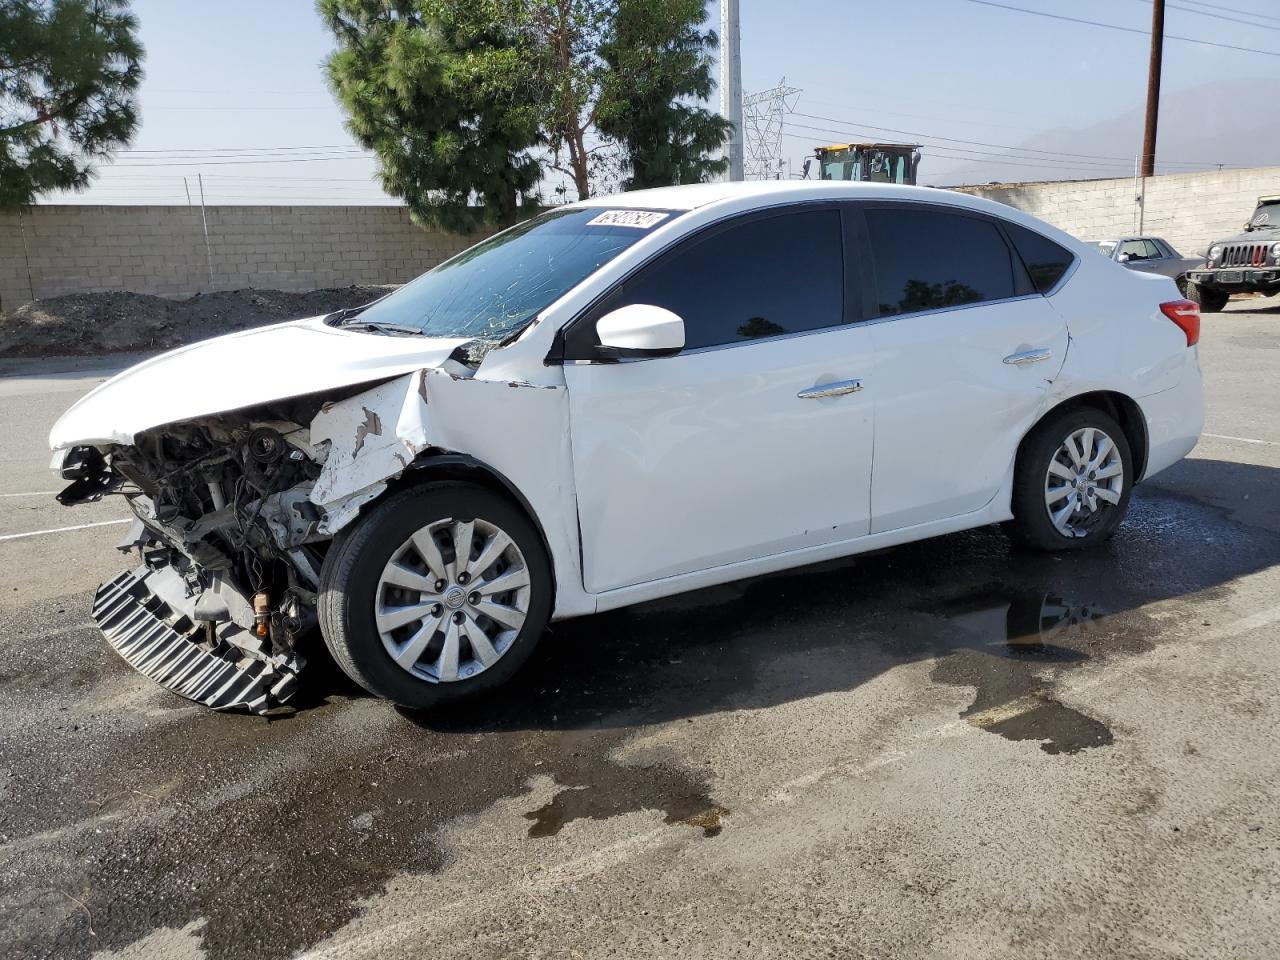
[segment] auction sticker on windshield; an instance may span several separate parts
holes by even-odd
[[[637,210],[607,210],[588,221],[586,226],[601,226],[630,227],[640,229],[650,229],[667,218],[669,214],[664,212]]]

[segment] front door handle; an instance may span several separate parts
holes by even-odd
[[[863,386],[860,380],[852,379],[818,385],[799,391],[797,397],[801,399],[818,399],[836,397],[861,391]]]
[[[1004,364],[1017,365],[1022,365],[1034,363],[1045,360],[1050,358],[1052,351],[1048,348],[1035,348],[1030,350],[1012,354],[1003,359]]]

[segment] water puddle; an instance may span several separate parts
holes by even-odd
[[[716,837],[722,830],[721,818],[730,812],[711,798],[706,788],[680,769],[663,766],[650,765],[638,767],[612,767],[598,772],[591,782],[560,790],[551,801],[523,816],[532,822],[527,832],[530,838],[555,836],[568,823],[581,819],[602,820],[646,809],[662,810],[666,825],[682,824],[702,829],[705,837]]]
[[[975,687],[974,701],[960,715],[975,727],[1014,741],[1039,741],[1042,750],[1051,755],[1079,753],[1083,749],[1113,744],[1113,734],[1104,722],[1062,703],[1052,695],[1056,672],[1075,667],[1090,659],[1089,642],[1102,636],[1104,611],[1095,604],[1078,602],[1044,591],[1014,590],[995,584],[944,603],[932,611],[945,623],[943,632],[954,648],[935,665],[931,678],[943,684]]]

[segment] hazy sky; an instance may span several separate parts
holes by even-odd
[[[774,86],[782,77],[801,90],[786,126],[784,149],[795,173],[814,144],[873,137],[926,142],[923,180],[945,183],[948,172],[1051,128],[1084,127],[1134,108],[1145,98],[1148,46],[1144,35],[1049,19],[968,0],[786,0],[741,0],[743,84],[748,91]],[[385,199],[371,177],[376,164],[353,145],[319,67],[332,40],[308,0],[133,0],[147,52],[140,132],[131,148],[84,195],[46,198],[45,202],[186,202],[183,176],[195,197],[197,173],[203,176],[207,202],[368,203]],[[1163,82],[1169,91],[1223,79],[1262,80],[1240,88],[1264,110],[1274,103],[1280,78],[1280,1],[1234,6],[1227,1],[1171,0],[1166,33],[1277,52],[1272,56],[1167,40]],[[1148,0],[999,0],[1003,4],[1138,29],[1149,29]],[[1050,179],[1063,168],[1051,157],[1026,158],[1026,179]],[[1125,176],[1133,162],[1097,167],[1098,176]],[[719,29],[718,3],[709,3],[709,24]],[[1163,123],[1193,123],[1195,118],[1163,117]],[[1137,152],[1142,131],[1134,129],[1132,151]]]

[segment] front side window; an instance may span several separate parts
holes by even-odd
[[[873,208],[866,211],[872,258],[875,265],[878,309],[881,317],[1003,299],[1015,296],[1016,288],[1013,261],[1007,244],[993,222],[939,209],[911,210],[899,208]]]
[[[684,319],[687,350],[814,330],[844,323],[842,231],[839,211],[826,209],[794,212],[750,220],[692,240],[627,282],[619,297],[610,298],[608,309],[640,303],[665,307]]]
[[[416,329],[426,336],[448,338],[470,337],[485,340],[503,339],[523,327],[554,301],[653,230],[678,215],[670,211],[597,208],[570,208],[542,214],[484,241],[421,276],[356,314],[360,324],[384,324]]]
[[[1120,256],[1127,256],[1132,260],[1142,260],[1151,258],[1153,249],[1146,240],[1137,239],[1126,241],[1121,245],[1120,252]]]

